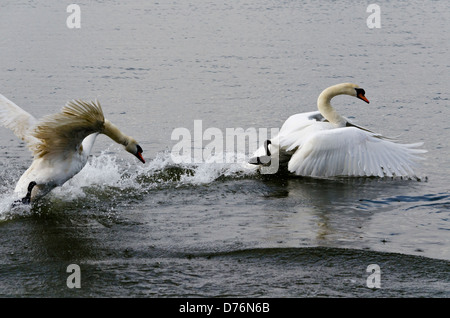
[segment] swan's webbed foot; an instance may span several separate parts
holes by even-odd
[[[21,199],[14,201],[13,206],[15,206],[19,204],[19,203],[26,204],[30,204],[31,202],[31,193],[34,187],[37,183],[35,181],[31,181],[33,182],[30,182],[27,189],[27,193],[26,196]]]
[[[29,183],[26,196],[23,198],[22,199],[22,203],[25,204],[29,204],[31,201],[31,193],[34,187],[35,185],[36,187],[36,183],[37,182],[33,181]]]

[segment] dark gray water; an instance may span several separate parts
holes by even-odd
[[[37,117],[58,111],[68,99],[100,99],[107,118],[141,143],[147,162],[144,166],[104,136],[98,138],[90,162],[81,173],[32,208],[10,207],[15,183],[32,161],[27,148],[8,130],[0,127],[0,295],[4,297],[184,297],[188,296],[227,297],[448,297],[450,288],[450,262],[449,124],[450,40],[448,30],[449,7],[447,1],[376,2],[381,10],[381,29],[367,28],[366,1],[234,1],[228,4],[211,1],[107,1],[78,1],[81,11],[81,29],[68,29],[66,4],[59,1],[3,1],[0,5],[0,92]],[[315,110],[317,96],[325,87],[342,82],[354,82],[365,88],[370,106],[343,96],[332,101],[341,114],[374,131],[408,142],[423,142],[428,152],[418,180],[366,179],[342,179],[318,180],[280,175],[259,175],[244,169],[240,163],[172,163],[170,152],[177,141],[170,138],[176,127],[194,131],[194,120],[202,120],[203,130],[213,127],[225,132],[226,128],[277,128],[292,114]],[[68,265],[80,265],[81,289],[67,287]],[[381,288],[369,288],[367,267],[372,264],[379,265]]]

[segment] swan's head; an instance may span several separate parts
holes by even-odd
[[[365,96],[365,91],[356,84],[348,83],[342,83],[326,88],[319,96],[317,102],[319,111],[329,122],[334,124],[340,127],[344,127],[348,121],[346,119],[337,113],[331,105],[330,102],[333,97],[340,95],[347,95],[359,98],[369,104],[369,100]]]
[[[349,84],[344,84],[344,89],[346,94],[356,97],[366,102],[367,103],[369,103],[369,101],[365,96],[365,90],[357,85],[355,84],[347,83]]]
[[[369,103],[369,100],[365,97],[365,93],[364,89],[357,87],[355,89],[354,87],[355,93],[355,97],[356,97],[366,102],[367,103]]]
[[[126,150],[127,151],[135,156],[143,163],[145,163],[145,161],[142,155],[143,150],[142,149],[140,145],[133,139],[132,138],[125,148]]]

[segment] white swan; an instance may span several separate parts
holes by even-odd
[[[86,164],[93,145],[98,134],[105,134],[118,143],[124,145],[126,150],[137,157],[141,162],[145,163],[142,154],[142,149],[134,139],[123,134],[117,127],[104,117],[102,109],[99,102],[85,102],[78,100],[68,102],[60,113],[46,116],[37,121],[34,117],[0,94],[0,124],[13,130],[15,134],[25,142],[33,154],[34,159],[31,165],[20,178],[16,186],[15,191],[23,203],[34,202],[47,194],[54,188],[63,184],[79,172]]]
[[[269,165],[276,157],[280,164],[287,164],[288,171],[300,176],[321,177],[350,176],[360,177],[364,176],[391,177],[395,176],[408,177],[415,177],[414,169],[420,154],[427,150],[416,149],[424,143],[404,144],[395,143],[390,139],[353,124],[347,119],[338,114],[330,104],[330,100],[335,96],[344,94],[356,97],[368,103],[364,90],[357,85],[349,83],[344,83],[329,87],[320,94],[317,102],[319,111],[296,114],[288,118],[281,128],[277,136],[267,141],[264,146],[259,148],[249,162],[260,167]]]

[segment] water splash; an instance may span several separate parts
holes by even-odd
[[[139,169],[139,178],[147,182],[147,186],[154,187],[168,186],[175,187],[190,185],[194,186],[211,183],[219,179],[228,178],[238,178],[251,176],[256,174],[256,170],[247,168],[243,163],[245,160],[244,156],[237,154],[217,154],[208,158],[205,162],[199,163],[189,163],[189,160],[185,160],[185,163],[173,163],[170,153],[164,152],[157,155],[146,167]],[[226,163],[221,163],[223,158],[227,158]]]
[[[29,208],[22,208],[14,207],[13,204],[19,198],[14,194],[14,190],[16,182],[20,176],[23,171],[17,167],[13,166],[9,162],[3,163],[2,161],[2,166],[0,170],[0,222],[6,220],[10,219],[12,215],[21,215],[29,212]]]
[[[218,163],[220,154],[210,158],[202,163],[174,163],[169,152],[158,153],[156,157],[143,166],[129,160],[120,158],[106,150],[99,155],[92,157],[83,169],[75,176],[60,187],[56,188],[43,199],[51,203],[60,202],[71,202],[76,201],[97,202],[107,200],[118,200],[122,197],[138,199],[147,193],[156,189],[186,186],[195,186],[207,184],[226,178],[237,178],[248,177],[256,174],[256,170],[247,168],[242,164],[245,160],[244,156],[233,153],[234,159],[229,160],[231,155],[226,154],[228,163]],[[14,195],[13,189],[23,169],[14,168],[4,169],[0,179],[0,188],[1,192],[0,199],[0,221],[9,219],[13,216],[21,215],[30,213],[30,208],[25,206],[20,208],[12,207],[13,202],[18,199]]]

